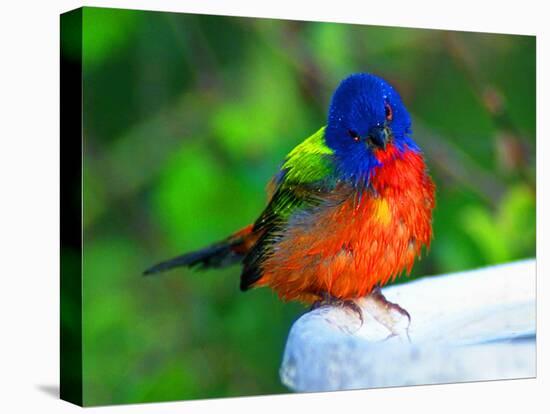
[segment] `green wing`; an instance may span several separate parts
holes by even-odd
[[[322,182],[333,173],[332,160],[333,151],[325,145],[324,134],[325,127],[322,128],[293,149],[286,158],[281,168],[281,173],[284,173],[280,184],[284,186],[302,184],[309,185]]]
[[[243,271],[241,277],[241,289],[246,290],[261,278],[261,264],[270,253],[273,247],[281,237],[290,218],[296,213],[304,212],[322,203],[322,195],[334,187],[334,171],[332,159],[333,151],[325,145],[324,127],[292,150],[285,159],[279,172],[272,180],[272,194],[268,204],[254,225],[253,232],[259,234],[258,240],[243,260]]]

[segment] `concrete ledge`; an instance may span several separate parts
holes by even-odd
[[[411,314],[411,324],[399,314],[390,314],[394,328],[390,331],[380,320],[380,310],[369,297],[355,301],[363,309],[364,321],[362,326],[355,312],[339,307],[321,307],[305,314],[294,323],[288,337],[280,373],[283,384],[295,391],[322,391],[470,381],[536,377],[536,277],[535,260],[531,259],[476,270],[420,279],[413,282],[382,289],[388,300],[398,304]]]

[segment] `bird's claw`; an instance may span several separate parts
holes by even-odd
[[[403,331],[398,329],[401,321],[392,315],[393,311],[397,312],[402,317],[407,317],[407,324],[404,329],[404,332],[409,342],[411,342],[409,332],[409,328],[411,321],[411,317],[408,311],[397,304],[387,300],[382,293],[380,288],[376,287],[369,296],[372,302],[376,306],[371,311],[373,317],[390,331],[390,335],[386,339],[396,336],[399,336]]]
[[[347,300],[338,298],[331,295],[327,293],[321,293],[321,299],[312,304],[311,310],[313,310],[325,306],[336,306],[349,309],[356,313],[359,318],[362,326],[364,321],[363,317],[363,313],[361,307],[356,303],[352,300]]]

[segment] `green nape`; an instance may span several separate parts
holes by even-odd
[[[303,184],[324,180],[329,175],[333,172],[333,167],[331,157],[333,150],[328,147],[325,142],[324,135],[325,128],[323,125],[318,131],[298,145],[288,154],[282,168],[285,171],[284,182]]]

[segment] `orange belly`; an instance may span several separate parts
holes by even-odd
[[[280,240],[262,266],[263,274],[256,286],[267,285],[276,291],[281,298],[311,303],[319,299],[323,291],[337,298],[348,299],[368,295],[376,285],[382,286],[404,271],[409,274],[416,257],[420,255],[423,246],[428,247],[432,236],[431,222],[434,203],[434,186],[426,171],[422,156],[411,151],[402,157],[391,157],[375,172],[371,188],[360,196],[349,187],[341,186],[313,213],[292,219]]]

